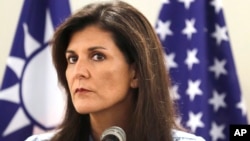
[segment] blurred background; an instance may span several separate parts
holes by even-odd
[[[223,1],[224,14],[228,29],[230,37],[231,44],[233,55],[237,70],[241,88],[245,102],[247,106],[248,111],[250,110],[250,86],[249,82],[250,78],[249,71],[250,73],[250,62],[249,64],[250,56],[250,13],[250,8],[249,10],[250,1],[244,0],[240,1],[228,0]],[[7,56],[8,56],[15,32],[21,9],[22,8],[23,0],[14,1],[4,0],[0,0],[0,16],[1,20],[0,25],[0,78],[0,85],[4,71],[6,63]],[[161,5],[161,0],[150,0],[146,2],[139,0],[125,0],[133,5],[141,11],[149,20],[154,27],[158,16]],[[81,6],[97,0],[70,0],[71,7],[72,11],[74,11],[81,7]],[[248,112],[248,118],[250,119],[250,112]]]
[[[250,62],[249,64],[250,56],[250,13],[250,8],[249,10],[250,1],[244,0],[240,1],[230,0],[223,0],[223,6],[224,14],[230,38],[232,52],[236,67],[239,81],[241,89],[247,110],[249,122],[250,120],[250,86],[249,82],[250,78],[249,71],[250,73]],[[1,86],[6,65],[7,58],[9,54],[15,33],[21,10],[22,10],[23,0],[14,1],[8,0],[1,0],[0,3],[0,54],[0,86]],[[163,0],[148,0],[146,3],[145,0],[124,0],[131,4],[140,10],[149,20],[154,27],[158,18],[161,5]],[[75,11],[84,5],[97,0],[70,0],[70,7],[73,13]],[[0,121],[1,123],[1,116]]]

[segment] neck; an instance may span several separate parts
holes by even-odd
[[[129,102],[125,100],[126,105],[123,102],[116,105],[111,108],[101,111],[103,112],[91,113],[90,116],[91,128],[92,132],[92,136],[94,141],[100,141],[100,137],[104,130],[112,126],[118,126],[120,127],[126,132],[128,129],[130,118],[132,114],[132,109],[134,108],[132,102],[133,101],[129,98],[130,99]]]
[[[106,118],[109,116],[104,117],[104,116],[99,117],[101,118],[93,117],[91,115],[91,125],[92,135],[95,141],[99,141],[100,139],[101,134],[105,131],[104,130],[112,126],[116,126],[120,127],[124,130],[126,131],[128,127],[127,126],[128,122],[129,123],[127,118],[122,117],[120,118],[113,118],[115,117]]]

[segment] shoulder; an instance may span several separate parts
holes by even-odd
[[[33,135],[27,138],[25,141],[50,141],[50,139],[56,134],[53,132],[48,132],[50,133],[46,133],[37,135]]]
[[[193,134],[178,130],[173,129],[172,131],[173,141],[205,141],[205,139],[199,136],[197,136]]]
[[[197,136],[193,134],[178,130],[173,129],[172,131],[173,141],[205,141],[205,139],[201,138],[203,137]],[[55,134],[55,132],[48,132],[50,133],[46,133],[37,135],[33,135],[27,138],[25,141],[50,141],[50,140]]]

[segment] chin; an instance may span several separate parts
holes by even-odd
[[[76,109],[77,113],[82,114],[88,114],[94,112],[95,112],[95,110],[90,108],[91,107],[75,107],[75,111]]]

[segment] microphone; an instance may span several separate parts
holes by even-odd
[[[126,136],[125,131],[121,128],[117,126],[113,126],[109,128],[108,128],[105,130],[104,131],[101,136],[101,141],[126,141]]]

